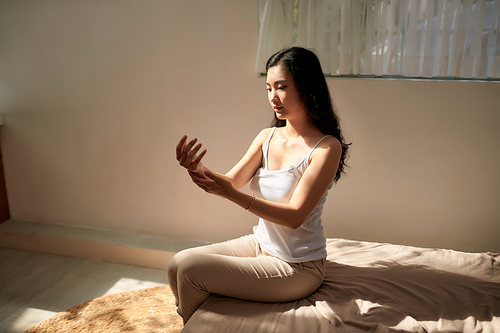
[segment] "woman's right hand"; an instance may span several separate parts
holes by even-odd
[[[179,162],[181,166],[185,167],[189,171],[205,176],[204,173],[205,170],[201,162],[202,159],[208,150],[205,149],[198,154],[198,152],[202,147],[201,142],[194,146],[198,140],[195,138],[187,143],[187,137],[188,136],[184,135],[179,142],[176,147],[176,158]]]

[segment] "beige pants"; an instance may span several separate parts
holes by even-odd
[[[221,243],[184,250],[178,253],[168,262],[167,269],[168,282],[176,299],[177,311],[186,322],[203,302],[212,294],[217,294],[250,301],[271,302],[287,302],[297,300],[305,297],[316,291],[323,281],[325,268],[325,259],[300,263],[289,263],[264,253],[253,235],[249,235],[240,238]]]

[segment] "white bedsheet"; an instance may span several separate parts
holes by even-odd
[[[281,332],[285,333],[346,332],[500,332],[500,255],[491,253],[466,253],[452,250],[432,249],[339,239],[328,239],[327,246],[328,253],[327,272],[323,285],[313,294],[304,299],[287,303],[265,303],[251,302],[213,295],[201,306],[183,329],[183,333],[234,332]]]

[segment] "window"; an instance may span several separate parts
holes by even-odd
[[[282,48],[292,46],[302,46],[314,50],[320,59],[325,75],[337,76],[406,77],[478,79],[500,79],[500,0],[280,0],[259,0],[259,42],[256,68],[259,73],[265,73],[265,62],[270,55]]]

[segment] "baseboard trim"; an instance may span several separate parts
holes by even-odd
[[[160,269],[165,269],[167,262],[176,252],[164,251],[120,245],[56,237],[22,233],[0,230],[0,247],[21,250],[74,257],[123,264],[139,266]]]

